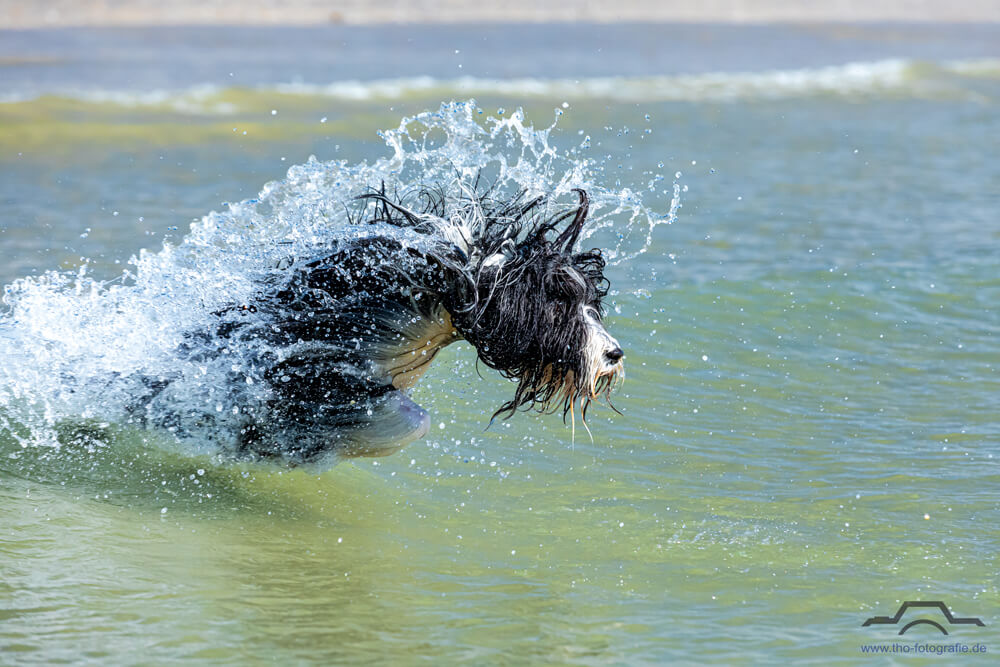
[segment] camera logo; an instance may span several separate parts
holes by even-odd
[[[973,617],[954,617],[942,601],[904,601],[894,616],[876,616],[869,618],[863,623],[862,627],[873,625],[898,625],[908,610],[915,608],[930,608],[939,610],[943,616],[947,625],[973,625],[986,627],[981,619]],[[942,624],[930,619],[921,618],[912,621],[903,626],[897,634],[902,636],[911,628],[918,625],[930,625],[937,628],[944,635],[950,634]]]

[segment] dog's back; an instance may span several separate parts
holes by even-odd
[[[259,345],[263,379],[270,385],[272,399],[247,416],[238,444],[240,454],[280,458],[293,463],[315,463],[331,457],[388,455],[428,432],[429,415],[407,397],[405,392],[417,381],[440,349],[458,338],[448,308],[464,258],[460,248],[433,240],[415,244],[394,234],[377,233],[339,244],[333,251],[320,251],[315,259],[292,261],[287,283],[261,292],[259,300],[234,308],[223,325],[232,344]]]

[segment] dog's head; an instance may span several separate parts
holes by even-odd
[[[562,409],[564,418],[579,409],[584,419],[589,402],[603,396],[608,399],[612,388],[624,374],[622,349],[602,324],[602,302],[610,286],[604,275],[605,261],[599,249],[573,252],[588,213],[588,198],[582,190],[576,190],[581,200],[575,209],[546,219],[534,213],[542,199],[512,204],[489,216],[480,251],[473,267],[478,301],[458,330],[477,349],[480,360],[518,383],[514,397],[493,414],[509,416],[521,409],[549,412]]]

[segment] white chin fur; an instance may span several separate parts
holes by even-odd
[[[593,387],[599,376],[607,374],[620,366],[619,362],[609,363],[606,358],[605,353],[618,347],[618,343],[606,330],[597,318],[594,308],[590,306],[583,306],[583,314],[587,327],[587,337],[584,353],[586,361],[586,376],[590,381],[589,386]]]

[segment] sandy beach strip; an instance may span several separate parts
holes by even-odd
[[[979,22],[1000,22],[1000,3],[996,0],[806,0],[799,1],[779,0],[506,0],[499,2],[456,0],[386,0],[382,1],[350,0],[55,0],[28,3],[24,0],[0,0],[0,29],[83,26],[230,25],[293,25],[417,23],[527,23],[581,21],[600,23],[637,22],[777,23],[864,22],[972,23]]]

